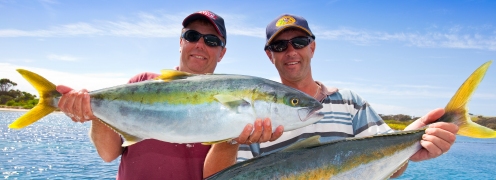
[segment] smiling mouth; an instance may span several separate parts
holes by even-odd
[[[300,64],[300,62],[288,62],[290,63],[285,63],[285,65],[293,65]]]
[[[207,59],[205,57],[196,55],[192,55],[192,57],[199,59]]]

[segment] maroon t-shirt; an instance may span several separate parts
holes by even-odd
[[[189,179],[197,180],[199,179],[203,179],[203,167],[205,158],[211,146],[206,146],[199,143],[187,144],[182,144],[170,143],[152,139],[147,139],[130,146],[126,147],[122,155],[118,173],[116,178],[120,180],[129,179],[172,179],[176,180]],[[159,74],[151,73],[141,73],[130,79],[128,83],[133,83],[151,79],[152,79],[160,75]]]

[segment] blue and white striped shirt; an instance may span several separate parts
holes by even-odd
[[[385,133],[391,131],[391,129],[370,106],[368,103],[357,94],[349,90],[338,90],[334,88],[328,90],[322,83],[316,82],[322,86],[323,93],[322,98],[323,107],[320,111],[325,113],[324,118],[313,124],[294,130],[286,132],[276,141],[259,144],[245,145],[240,145],[237,161],[243,161],[260,155],[264,155],[278,151],[295,142],[317,135],[321,135],[320,142],[327,142],[348,137],[361,137]]]

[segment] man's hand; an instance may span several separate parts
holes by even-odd
[[[233,140],[237,142],[243,144],[262,143],[270,141],[273,141],[279,138],[282,134],[284,129],[283,126],[278,126],[274,132],[273,134],[272,131],[272,127],[271,122],[269,118],[267,118],[262,121],[261,119],[257,119],[254,123],[254,126],[251,124],[246,125],[243,131],[238,138],[237,138]]]
[[[87,90],[83,89],[78,91],[76,91],[69,87],[62,85],[56,87],[58,92],[62,94],[62,96],[59,101],[58,105],[59,109],[72,119],[75,122],[80,122],[82,123],[94,119],[98,119],[93,114],[91,110],[90,98]]]
[[[424,134],[421,141],[422,148],[409,159],[415,161],[421,161],[426,160],[437,157],[448,151],[455,141],[458,130],[458,126],[454,124],[450,123],[442,122],[438,122],[429,125]],[[406,126],[405,130],[412,130],[417,129],[423,127],[436,120],[440,118],[444,113],[444,109],[439,108],[430,112],[426,115],[412,123],[407,127]]]

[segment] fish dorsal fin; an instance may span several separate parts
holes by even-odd
[[[122,145],[122,147],[126,147],[134,144],[143,140],[142,138],[138,137],[135,136],[127,133],[111,125],[100,119],[99,120],[99,121],[106,125],[113,130],[119,134],[123,137],[124,141]]]
[[[219,94],[218,95],[214,95],[214,98],[226,107],[234,111],[238,112],[238,107],[243,106],[250,106],[250,103],[247,101],[241,98],[236,97],[231,95]]]
[[[282,152],[285,152],[294,150],[299,149],[316,146],[321,144],[320,139],[320,135],[316,135],[309,138],[305,139],[301,141],[296,142],[282,150]]]
[[[161,75],[153,79],[158,80],[169,81],[177,79],[181,79],[185,78],[189,76],[192,76],[193,74],[187,72],[179,71],[175,70],[166,69],[162,70],[161,71]]]

